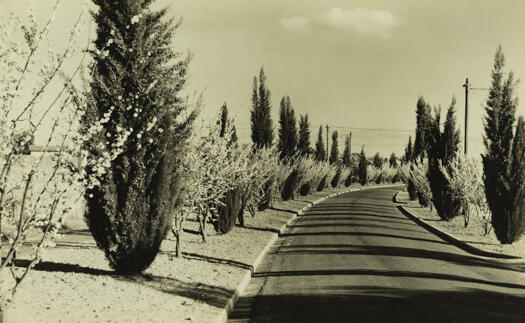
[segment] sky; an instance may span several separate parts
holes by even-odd
[[[312,147],[315,143],[319,125],[328,125],[342,136],[353,131],[352,150],[357,152],[364,144],[367,154],[402,154],[409,135],[414,135],[416,102],[420,95],[433,106],[447,108],[454,94],[457,99],[457,119],[463,137],[464,108],[465,100],[463,84],[468,76],[473,88],[487,88],[490,84],[490,73],[494,54],[498,45],[502,45],[506,60],[506,69],[514,72],[517,78],[525,77],[525,40],[522,35],[525,30],[525,2],[511,0],[491,1],[481,0],[445,1],[335,0],[220,0],[156,0],[155,8],[169,6],[169,14],[184,18],[173,45],[177,50],[190,51],[194,56],[189,73],[188,93],[204,93],[203,118],[215,116],[223,102],[227,102],[230,112],[235,118],[241,140],[249,142],[250,129],[251,89],[253,77],[264,67],[272,97],[272,111],[274,126],[277,131],[279,103],[282,95],[289,95],[297,115],[308,113],[312,126]],[[484,90],[472,90],[469,99],[469,154],[478,155],[482,152],[483,106],[488,93]],[[59,28],[65,28],[80,10],[80,0],[63,0],[62,12],[56,17]],[[26,0],[0,0],[0,5],[19,14],[24,12]],[[50,0],[37,0],[37,12],[43,16],[54,1]],[[519,84],[516,90],[517,97],[525,97],[525,88]],[[57,32],[57,42],[65,38],[64,33]],[[525,110],[521,105],[517,113],[523,115]]]

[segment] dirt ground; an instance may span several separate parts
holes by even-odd
[[[115,275],[109,267],[102,251],[97,248],[81,219],[68,219],[67,233],[57,243],[57,247],[49,250],[44,260],[27,278],[17,293],[7,313],[7,322],[209,322],[215,320],[234,292],[243,276],[275,232],[293,216],[296,211],[321,197],[349,188],[342,188],[335,190],[328,190],[305,197],[299,196],[296,200],[276,203],[273,207],[252,217],[247,213],[244,228],[236,227],[229,234],[221,236],[214,233],[209,225],[208,243],[203,243],[199,235],[187,233],[183,234],[183,258],[174,258],[175,241],[170,235],[162,244],[161,251],[149,269],[142,275],[127,277]],[[186,229],[197,230],[197,223],[188,221]]]
[[[421,207],[417,201],[410,201],[407,192],[405,191],[398,194],[398,199],[403,202],[408,202],[407,209],[413,214],[435,226],[453,235],[459,239],[477,248],[491,252],[502,253],[521,257],[525,257],[525,237],[510,245],[503,245],[499,243],[492,229],[489,234],[485,235],[481,218],[475,214],[471,216],[467,227],[464,226],[464,220],[462,216],[456,217],[450,221],[442,221],[435,211],[430,212],[430,209]]]

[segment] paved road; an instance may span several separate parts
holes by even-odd
[[[392,199],[396,189],[387,188],[354,192],[331,199],[315,206],[299,219],[289,233],[280,238],[254,275],[245,295],[239,300],[229,322],[463,322],[525,322],[525,274],[507,269],[495,262],[473,256],[441,240],[407,218],[396,209]]]

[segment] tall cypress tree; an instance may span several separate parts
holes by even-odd
[[[409,136],[409,140],[406,149],[405,147],[405,151],[404,158],[403,159],[405,163],[408,163],[414,160],[413,149],[412,145],[412,141],[411,136]]]
[[[363,146],[359,156],[359,163],[358,167],[359,183],[362,185],[366,185],[368,180],[367,175],[367,170],[368,162],[365,155],[364,146]]]
[[[389,163],[390,167],[395,168],[398,166],[396,154],[393,152],[392,152],[389,158]]]
[[[238,139],[235,125],[234,125],[232,120],[229,119],[229,115],[227,106],[226,102],[221,106],[221,110],[219,120],[217,120],[217,122],[220,126],[220,137],[224,137],[225,134],[228,126],[229,125],[231,124],[232,128],[232,133],[230,141],[232,143],[237,143]]]
[[[280,106],[280,118],[279,122],[280,126],[279,131],[279,137],[278,148],[280,152],[280,158],[282,159],[293,156],[295,153],[297,145],[297,133],[295,113],[292,107],[290,97],[286,96],[281,99]]]
[[[378,152],[374,156],[373,161],[372,163],[374,167],[379,169],[381,168],[383,164],[383,160]]]
[[[426,151],[428,147],[428,138],[427,132],[429,131],[430,119],[431,112],[430,105],[424,101],[423,97],[419,97],[417,102],[416,111],[416,132],[413,150],[414,159],[418,159],[422,160],[425,156]]]
[[[428,148],[427,152],[428,158],[428,171],[427,175],[433,195],[433,203],[439,216],[445,220],[449,220],[458,215],[460,210],[460,203],[453,195],[449,187],[448,181],[439,167],[440,163],[445,167],[449,167],[451,160],[456,156],[459,149],[460,137],[459,131],[456,127],[455,110],[455,105],[456,101],[454,97],[447,112],[445,123],[441,132],[441,118],[440,111],[436,109],[435,117],[431,119],[428,135]]]
[[[301,155],[305,156],[311,153],[310,140],[310,126],[308,118],[308,114],[305,114],[300,116],[299,128],[299,139],[297,147],[297,149]]]
[[[351,137],[352,133],[350,132],[345,138],[345,148],[343,152],[343,157],[342,161],[345,166],[350,168],[352,166],[351,153]]]
[[[170,19],[165,19],[167,9],[155,11],[148,9],[153,0],[116,1],[94,0],[99,9],[92,14],[97,25],[95,45],[93,72],[87,110],[82,121],[85,130],[97,120],[108,117],[99,137],[86,144],[86,149],[92,158],[97,158],[119,143],[124,132],[130,132],[123,146],[124,151],[111,161],[108,171],[101,177],[98,185],[86,191],[87,210],[86,221],[97,244],[103,250],[111,266],[118,272],[124,274],[139,273],[148,267],[157,255],[161,243],[170,227],[181,184],[180,161],[194,116],[191,112],[189,118],[180,121],[188,107],[179,94],[185,84],[189,57],[180,60],[181,53],[174,51],[172,41],[179,24]],[[97,169],[86,167],[87,174],[97,174]]]
[[[326,152],[324,146],[322,132],[323,134],[322,124],[319,128],[318,139],[317,139],[315,152],[316,156],[316,160],[321,161],[327,160],[326,159]]]
[[[271,94],[266,85],[266,76],[263,68],[261,68],[258,79],[254,76],[252,91],[251,129],[251,136],[253,144],[257,147],[271,147],[273,142],[273,124],[271,118],[271,105],[270,100]]]
[[[329,160],[330,164],[334,164],[338,163],[339,159],[338,140],[338,133],[337,131],[333,131],[332,136],[332,142],[330,152]]]
[[[501,47],[498,47],[494,60],[491,85],[485,111],[485,131],[484,140],[485,152],[482,156],[483,162],[485,191],[488,204],[492,214],[492,224],[499,242],[507,244],[514,242],[517,237],[511,232],[518,232],[513,227],[513,209],[516,202],[511,189],[512,178],[517,174],[510,173],[512,162],[512,140],[513,134],[512,127],[514,123],[517,103],[513,93],[515,84],[511,71],[505,81],[503,71],[505,59]],[[519,150],[519,144],[516,142],[516,149]],[[516,155],[520,155],[517,150]],[[519,168],[516,164],[515,169]]]

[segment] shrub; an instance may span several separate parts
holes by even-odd
[[[321,180],[318,185],[317,187],[317,191],[319,192],[322,191],[326,188],[327,184],[327,176],[325,175]]]
[[[299,172],[297,170],[293,170],[285,181],[281,194],[282,199],[286,201],[287,200],[294,199],[298,178],[298,176]]]
[[[425,207],[430,206],[433,200],[432,191],[427,177],[428,169],[428,162],[426,159],[421,162],[410,162],[410,178],[414,186],[418,198],[421,205]]]
[[[407,191],[409,195],[409,199],[412,200],[416,200],[418,196],[415,184],[412,178],[409,178],[407,181]]]
[[[430,185],[432,191],[433,203],[440,218],[447,221],[460,214],[460,202],[453,196],[447,179],[444,175],[439,166],[441,163],[444,167],[448,167],[449,163],[456,155],[459,148],[459,143],[460,139],[459,132],[456,128],[455,117],[455,99],[454,97],[447,112],[446,119],[443,126],[443,130],[441,130],[440,111],[436,111],[430,123],[430,128],[428,142],[428,171],[427,175]]]
[[[225,195],[221,200],[221,204],[217,206],[217,217],[213,223],[215,229],[217,233],[221,234],[225,234],[231,231],[235,225],[239,211],[241,207],[241,192],[239,188],[228,191]]]
[[[485,190],[483,180],[483,172],[482,165],[479,161],[466,157],[463,155],[459,155],[452,160],[448,168],[440,164],[440,168],[448,181],[453,197],[460,201],[463,212],[465,228],[469,223],[472,209],[474,209],[474,213],[481,217],[484,233],[487,234],[491,231],[491,219],[489,209],[486,201]]]
[[[352,182],[353,182],[353,178],[352,174],[350,174],[346,177],[344,185],[346,186],[344,187],[348,187],[351,186]]]
[[[301,185],[300,189],[300,193],[302,196],[306,196],[310,194],[311,188],[311,184],[312,183],[308,182]]]
[[[337,188],[339,186],[341,175],[341,169],[337,169],[337,170],[331,181],[331,185],[333,188]]]
[[[340,171],[340,176],[339,185],[343,185],[346,187],[350,186],[351,182],[351,178],[350,175],[351,171],[350,168],[343,166],[341,166]],[[347,186],[347,181],[349,180],[350,177],[350,184],[349,182]]]

